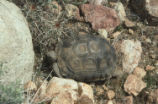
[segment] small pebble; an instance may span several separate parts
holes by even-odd
[[[125,19],[125,26],[129,28],[132,27],[136,26],[135,25],[133,22],[128,19]]]
[[[134,33],[135,32],[131,29],[129,29],[128,32],[133,35]]]
[[[105,29],[98,29],[98,32],[100,36],[106,39],[108,37],[108,33],[107,32]]]
[[[103,85],[103,89],[106,91],[108,91],[108,87],[105,85]]]
[[[111,38],[116,38],[122,33],[119,31],[116,32],[111,35]]]
[[[147,71],[151,71],[155,69],[155,67],[153,66],[147,65],[146,68]]]
[[[158,60],[157,60],[154,65],[158,67]]]
[[[104,94],[104,89],[102,87],[98,86],[96,88],[96,94],[99,96]]]
[[[114,98],[115,96],[115,92],[113,90],[109,90],[108,92],[107,90],[107,96],[109,100],[110,98],[110,100]]]
[[[148,38],[145,40],[147,43],[151,43],[151,40],[152,39]]]
[[[153,54],[151,55],[150,55],[152,59],[155,59],[157,57],[155,56],[157,55]]]
[[[110,100],[105,104],[113,104],[112,100]]]

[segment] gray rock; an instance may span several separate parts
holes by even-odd
[[[142,18],[147,19],[150,24],[153,25],[158,25],[158,0],[131,0],[131,4],[133,8],[138,15],[141,15]]]
[[[117,2],[115,6],[115,10],[116,10],[119,17],[122,22],[125,21],[126,15],[126,14],[123,4],[121,2]]]
[[[22,81],[24,83],[31,79],[33,73],[34,59],[34,54],[32,42],[32,38],[26,20],[22,14],[22,13],[18,7],[11,3],[5,0],[0,0],[0,62],[2,66],[0,70],[3,72],[0,76],[1,82],[14,82],[18,80]]]

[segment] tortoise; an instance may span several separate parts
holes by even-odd
[[[108,77],[111,77],[113,72],[114,72],[116,64],[116,56],[114,48],[103,38],[98,36],[87,34],[85,35],[78,35],[72,39],[68,38],[63,39],[61,42],[59,42],[55,50],[56,55],[57,63],[53,64],[53,67],[54,71],[58,77],[61,77],[74,79],[78,81],[87,81],[87,82],[91,81],[95,81],[102,80]],[[50,52],[49,52],[48,56],[54,59],[51,53],[54,51]]]

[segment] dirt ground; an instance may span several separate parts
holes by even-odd
[[[77,2],[77,0],[74,0],[74,2],[71,2],[71,0],[66,0],[68,1],[64,4],[59,0],[59,3],[62,8],[60,16],[55,6],[51,5],[51,0],[10,0],[17,4],[20,7],[24,14],[29,24],[29,26],[33,39],[34,48],[36,56],[35,76],[37,77],[46,78],[51,71],[52,69],[51,65],[46,60],[46,53],[50,50],[54,50],[58,41],[59,38],[63,38],[66,36],[72,36],[79,33],[83,31],[91,34],[98,35],[98,33],[92,29],[90,24],[85,22],[80,22],[76,20],[70,19],[65,16],[65,12],[64,7],[65,4],[70,3],[77,5],[80,3],[85,3],[83,2]],[[124,5],[128,19],[136,23],[136,26],[131,29],[135,32],[132,34],[129,33],[129,29],[123,25],[123,24],[117,27],[114,32],[117,31],[121,31],[121,35],[116,39],[118,40],[131,39],[139,40],[142,44],[143,53],[142,54],[142,58],[139,64],[140,67],[146,69],[144,68],[148,65],[155,66],[155,70],[147,72],[147,74],[144,80],[147,84],[147,87],[136,97],[134,97],[134,104],[146,104],[148,92],[150,92],[150,90],[158,88],[158,66],[156,65],[156,61],[158,64],[158,26],[148,26],[145,20],[143,20],[133,12],[129,5],[125,4]],[[105,94],[99,93],[98,92],[98,88],[102,90],[103,89],[104,91],[104,84],[110,89],[115,91],[116,95],[115,100],[118,102],[123,102],[122,100],[125,96],[129,95],[123,90],[123,86],[125,79],[127,75],[125,75],[119,79],[114,78],[110,80],[99,83],[90,83],[91,85],[94,89],[95,99],[98,104],[102,104],[101,102],[105,101],[107,99],[106,98]],[[110,43],[112,44],[115,39],[110,39]],[[118,63],[118,65],[121,69],[121,64]],[[50,78],[54,76],[54,74],[51,74]]]

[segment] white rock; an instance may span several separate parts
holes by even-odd
[[[110,100],[105,104],[113,104],[112,100]]]
[[[120,19],[123,23],[124,20],[125,22],[126,14],[123,4],[121,2],[117,2],[115,6],[115,10],[117,11],[118,15],[120,18]]]
[[[88,0],[90,3],[91,4],[97,5],[101,5],[104,0]]]
[[[141,58],[142,49],[140,41],[136,40],[138,41],[128,40],[123,40],[122,44],[121,45],[121,51],[123,54],[123,58],[122,62],[123,66],[123,70],[128,73],[134,72],[132,71],[137,67],[139,62]]]
[[[98,31],[99,35],[105,39],[109,36],[106,35],[108,35],[107,31],[104,29],[98,29]]]
[[[1,82],[14,82],[18,80],[23,82],[24,83],[25,83],[30,80],[31,80],[33,72],[34,60],[34,55],[32,42],[32,38],[26,20],[22,14],[22,13],[19,8],[12,3],[5,0],[0,0],[0,64],[2,64],[3,65],[1,70],[5,70],[1,77],[0,75]]]
[[[73,81],[75,80],[67,79],[66,79],[54,77],[49,81],[46,91],[46,95],[51,98],[53,97],[60,96],[66,96],[65,94],[67,93],[70,95],[66,95],[69,96],[70,96],[72,101],[77,101],[78,95],[78,86],[77,82]],[[60,95],[61,94],[63,95]]]
[[[93,104],[94,102],[93,90],[92,90],[91,86],[87,85],[89,84],[81,83],[77,83],[76,81],[69,79],[59,78],[56,77],[52,78],[50,82],[49,82],[46,90],[46,94],[44,95],[46,95],[45,99],[49,99],[53,98],[51,104]]]

